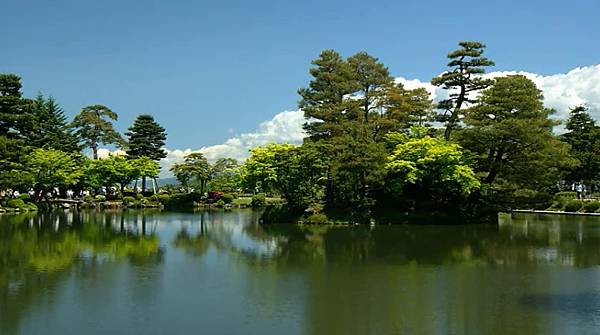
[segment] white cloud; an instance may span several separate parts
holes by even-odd
[[[184,150],[167,150],[167,157],[160,162],[162,168],[161,177],[170,176],[169,168],[175,163],[183,160],[184,156],[192,152],[202,152],[210,162],[222,157],[228,157],[244,160],[248,154],[248,150],[254,147],[270,143],[301,143],[306,134],[301,127],[305,121],[302,111],[285,111],[276,115],[270,120],[261,123],[256,132],[244,133],[230,138],[221,144],[203,147],[193,150],[189,148]],[[520,71],[498,71],[487,74],[488,77],[496,77],[514,74],[522,74],[534,81],[543,92],[546,106],[557,110],[556,117],[563,119],[567,117],[570,108],[580,104],[584,104],[590,107],[590,112],[596,120],[600,120],[600,65],[593,65],[574,69],[564,74],[544,75]],[[425,88],[437,102],[447,97],[447,92],[426,82],[416,79],[407,79],[399,76],[396,81],[404,84],[406,88],[413,89],[419,87]],[[100,149],[99,154],[106,156],[108,153],[108,149]]]
[[[596,65],[576,68],[564,74],[543,75],[522,71],[496,71],[486,74],[485,77],[492,78],[518,74],[523,75],[535,82],[539,89],[543,92],[545,105],[550,108],[554,108],[557,112],[554,116],[560,119],[566,119],[572,107],[583,104],[589,107],[591,115],[597,120],[600,120],[600,65]],[[418,79],[407,79],[399,76],[396,81],[404,84],[406,88],[413,89],[419,87],[425,88],[432,96],[435,101],[443,100],[447,95],[447,92],[440,88],[432,85],[428,82],[423,82]]]
[[[248,152],[251,148],[271,143],[285,143],[300,144],[306,135],[302,127],[304,120],[304,115],[302,111],[285,111],[276,115],[271,119],[260,124],[259,129],[255,132],[241,134],[228,139],[222,144],[207,146],[194,150],[189,148],[184,150],[167,150],[167,157],[161,160],[161,177],[170,176],[169,168],[175,163],[183,161],[184,157],[190,153],[195,152],[201,152],[210,161],[214,161],[219,158],[227,157],[239,160],[243,160],[248,156]]]
[[[115,150],[113,151],[109,149],[105,148],[99,148],[97,152],[98,156],[100,159],[108,158],[110,154],[123,155],[125,155],[125,151],[119,150]]]

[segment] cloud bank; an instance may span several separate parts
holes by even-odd
[[[255,132],[245,133],[231,137],[225,143],[193,149],[177,149],[167,150],[167,157],[160,162],[162,168],[161,177],[166,177],[170,176],[169,168],[175,163],[182,161],[184,156],[192,152],[202,152],[210,162],[222,157],[229,157],[244,161],[248,154],[248,150],[254,147],[270,143],[287,143],[300,144],[305,136],[302,126],[305,121],[302,111],[297,111],[285,111],[276,115],[270,120],[261,123]],[[520,74],[530,78],[543,92],[545,105],[556,110],[555,118],[566,119],[570,108],[583,104],[590,108],[590,113],[596,120],[600,120],[600,65],[589,66],[576,68],[564,74],[543,75],[522,71],[499,71],[487,73],[486,77],[497,77],[509,75]],[[424,81],[399,77],[395,80],[404,84],[406,88],[413,89],[419,87],[425,88],[436,102],[447,97],[447,92]],[[107,155],[109,150],[101,149],[100,154]]]
[[[198,149],[192,149],[190,148],[182,150],[178,149],[172,150],[167,149],[167,157],[161,160],[161,177],[165,177],[170,176],[169,168],[174,164],[182,161],[187,154],[194,152],[201,152],[211,163],[219,158],[229,157],[242,161],[248,156],[248,152],[251,148],[271,143],[283,143],[300,144],[306,135],[302,127],[304,121],[304,115],[302,111],[284,111],[276,115],[270,120],[261,123],[257,131],[249,133],[244,133],[230,138],[223,143],[215,145],[202,147]]]

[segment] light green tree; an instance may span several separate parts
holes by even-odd
[[[298,146],[290,144],[272,144],[251,149],[251,155],[244,165],[244,183],[250,188],[259,187],[267,191],[274,191],[282,195],[286,200],[289,207],[295,210],[303,210],[312,202],[321,200],[324,194],[324,188],[326,177],[327,165],[320,152],[310,145]]]
[[[407,185],[413,185],[417,191],[429,192],[430,196],[446,199],[448,195],[467,195],[480,188],[480,183],[471,167],[466,164],[462,150],[458,144],[450,143],[443,139],[424,136],[422,131],[416,131],[421,136],[409,137],[403,134],[389,133],[389,140],[399,142],[389,156],[386,167],[395,187],[394,192],[403,192]]]
[[[208,182],[211,176],[211,169],[209,163],[202,153],[194,152],[186,155],[183,162],[175,164],[171,169],[171,170],[179,181],[186,187],[191,179],[196,179],[200,188],[200,193],[204,194]]]
[[[53,149],[43,149],[39,148],[32,151],[26,158],[26,170],[29,175],[33,189],[39,194],[43,196],[49,191],[56,187],[60,188],[73,186],[79,181],[83,173],[81,156],[67,153]]]

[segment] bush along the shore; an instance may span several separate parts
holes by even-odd
[[[37,211],[38,207],[35,203],[28,201],[27,202],[22,199],[24,198],[18,198],[14,199],[6,200],[4,204],[0,208],[4,211],[18,211],[22,212],[29,211]],[[30,198],[25,198],[28,199]]]
[[[574,200],[570,200],[565,204],[564,209],[565,212],[578,212],[583,207],[584,203],[582,200],[572,199]]]
[[[588,213],[592,213],[597,212],[600,208],[600,201],[592,200],[594,201],[586,201],[583,206],[583,208],[584,212]]]

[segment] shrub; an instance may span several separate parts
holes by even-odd
[[[232,203],[235,198],[233,194],[226,193],[222,195],[220,199],[221,200],[226,204],[228,204]]]
[[[144,199],[144,195],[141,193],[137,193],[136,195],[136,199],[140,200]]]
[[[102,195],[96,195],[94,198],[94,200],[99,202],[106,201],[106,196]]]
[[[561,211],[563,208],[564,207],[562,203],[558,201],[554,201],[552,204],[547,210],[552,211]]]
[[[198,202],[203,199],[200,193],[193,192],[191,193],[177,193],[169,195],[168,198],[164,198],[164,202],[163,204],[167,207],[190,207],[194,205],[194,202]]]
[[[225,201],[223,199],[219,199],[216,203],[216,205],[215,203],[216,207],[223,207],[225,205]]]
[[[83,201],[86,202],[93,202],[94,198],[92,195],[86,195],[83,197]]]
[[[37,205],[31,202],[30,203],[26,203],[24,207],[25,208],[29,211],[37,211],[38,209]]]
[[[573,191],[561,191],[563,192],[558,192],[554,195],[554,199],[556,200],[565,199],[576,199],[577,194]]]
[[[12,208],[20,208],[25,206],[25,202],[21,199],[9,199],[7,203],[7,207]]]
[[[565,212],[576,212],[580,210],[583,206],[583,201],[574,199],[573,200],[569,200],[565,205],[565,209],[564,207]]]
[[[27,202],[31,200],[31,196],[27,193],[24,193],[19,195],[19,199],[23,200],[23,201]]]
[[[255,208],[264,207],[266,204],[266,197],[264,193],[258,193],[252,197],[251,204],[252,207]]]
[[[320,213],[316,214],[313,214],[309,216],[304,220],[306,223],[317,224],[326,224],[330,223],[330,221],[326,214]]]
[[[163,204],[167,203],[170,199],[171,198],[170,195],[166,194],[158,194],[157,197],[158,203],[159,201],[162,205]]]
[[[123,203],[128,204],[134,203],[136,199],[132,196],[124,196],[122,199]]]
[[[599,210],[600,208],[600,201],[586,201],[583,206],[584,212],[589,213],[593,213]]]

